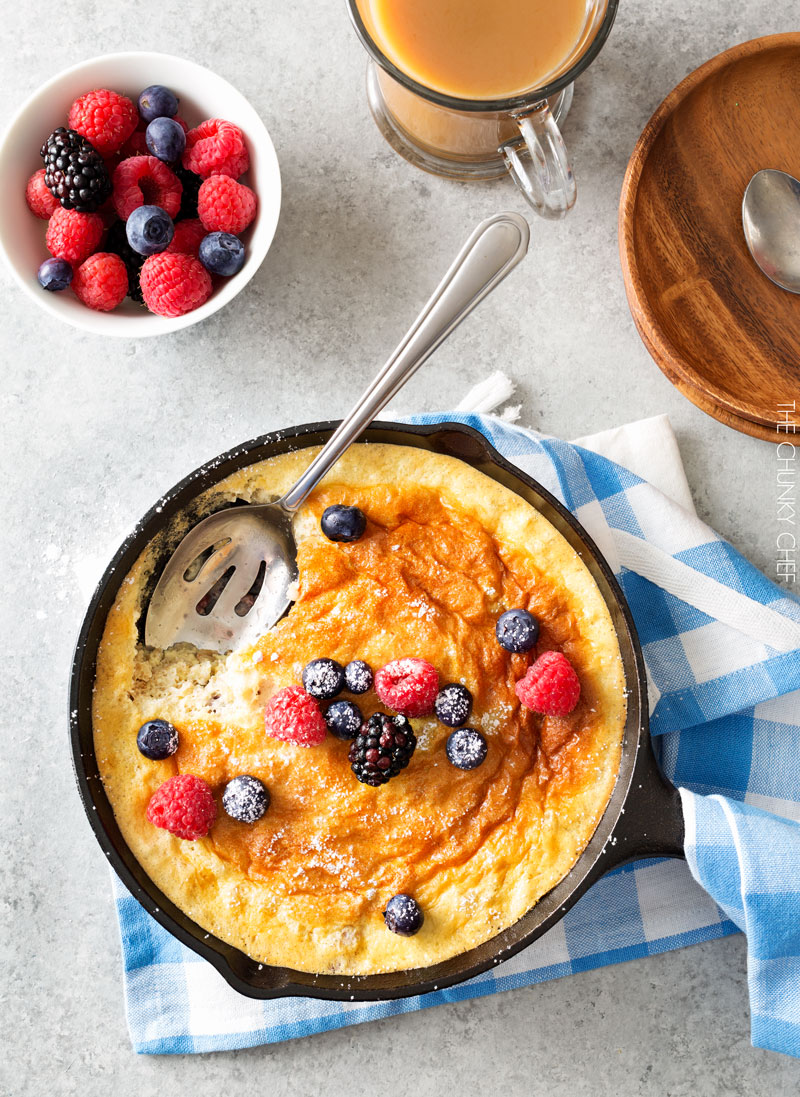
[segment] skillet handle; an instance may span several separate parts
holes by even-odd
[[[685,828],[679,790],[662,776],[648,739],[641,745],[624,810],[605,849],[605,870],[630,861],[651,857],[684,857]]]

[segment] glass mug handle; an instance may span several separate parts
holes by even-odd
[[[573,174],[566,147],[559,128],[547,101],[545,99],[523,114],[514,115],[521,135],[506,142],[499,147],[511,174],[530,204],[543,218],[562,219],[575,203],[577,192]]]

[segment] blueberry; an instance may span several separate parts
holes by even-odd
[[[148,256],[164,251],[171,241],[174,234],[173,222],[166,212],[158,206],[142,205],[132,212],[126,221],[126,234],[130,246],[141,255]]]
[[[138,100],[138,107],[141,118],[148,122],[158,117],[166,117],[173,118],[178,111],[179,99],[167,87],[160,85],[151,85],[142,91]]]
[[[363,716],[361,711],[355,703],[344,700],[333,702],[328,708],[325,714],[325,720],[329,729],[334,736],[343,740],[352,740],[358,735],[363,723]]]
[[[235,275],[243,266],[245,259],[245,249],[243,244],[237,236],[224,232],[212,232],[203,238],[200,244],[199,253],[200,260],[209,272],[226,277]]]
[[[39,283],[43,289],[54,292],[66,289],[71,282],[73,275],[72,267],[66,260],[59,258],[50,258],[42,262],[38,269],[37,276]]]
[[[439,720],[444,724],[451,727],[457,727],[465,723],[471,714],[473,702],[472,695],[468,689],[459,683],[452,683],[444,686],[438,693],[435,703],[435,713]]]
[[[368,692],[372,687],[374,679],[372,670],[367,663],[361,660],[354,660],[347,664],[344,671],[346,688],[352,693],[358,695]]]
[[[452,732],[448,737],[446,744],[446,751],[448,759],[455,767],[464,770],[471,770],[481,765],[487,756],[488,746],[485,737],[474,728],[462,727]]]
[[[254,823],[263,816],[270,804],[270,795],[264,784],[256,778],[250,775],[243,775],[233,778],[225,787],[222,797],[222,804],[227,814],[236,820],[246,823]]]
[[[318,700],[326,700],[332,698],[342,691],[344,684],[344,669],[341,664],[331,658],[318,658],[310,661],[303,669],[302,678],[304,688],[311,696]]]
[[[145,135],[146,144],[152,155],[165,162],[172,163],[180,158],[185,148],[186,142],[185,134],[180,125],[171,118],[158,117],[148,124]]]
[[[154,719],[143,724],[140,728],[137,735],[137,745],[141,754],[152,760],[163,760],[175,754],[178,748],[178,733],[175,727],[163,719]]]
[[[424,915],[419,905],[412,897],[401,893],[392,897],[387,904],[384,914],[385,925],[394,933],[407,937],[415,935],[422,927],[424,920]]]
[[[512,653],[521,653],[529,651],[537,642],[540,630],[538,621],[527,610],[520,608],[516,608],[507,611],[500,616],[496,623],[496,637],[501,646]]]
[[[321,525],[322,531],[329,540],[337,542],[353,542],[358,540],[364,533],[366,526],[366,517],[360,509],[354,506],[338,505],[333,505],[326,508],[321,519]]]

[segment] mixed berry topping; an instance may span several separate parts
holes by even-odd
[[[545,715],[564,716],[573,711],[578,702],[581,690],[578,676],[566,656],[556,651],[548,651],[539,657],[529,668],[524,678],[517,682],[515,689],[517,695],[524,706],[531,710]]]
[[[177,729],[168,721],[161,719],[155,719],[146,722],[141,726],[137,734],[137,746],[141,754],[152,760],[163,760],[175,754],[178,748],[179,740]]]
[[[314,698],[318,700],[327,700],[333,698],[343,690],[345,679],[345,671],[341,664],[331,658],[317,658],[310,661],[304,668],[302,672],[302,680],[306,691]]]
[[[533,649],[539,637],[539,624],[535,617],[526,610],[521,608],[516,608],[504,612],[497,620],[495,630],[498,642],[506,650],[513,653],[523,653]]]
[[[301,746],[308,747],[319,745],[325,738],[327,733],[327,725],[316,700],[301,686],[291,685],[278,691],[267,704],[265,711],[265,727],[267,734],[274,738]]]
[[[155,314],[173,319],[204,305],[218,280],[236,275],[247,261],[246,243],[239,237],[255,220],[259,205],[255,191],[238,180],[251,164],[242,129],[227,120],[211,117],[192,129],[177,113],[179,100],[170,88],[154,84],[134,99],[107,88],[94,89],[76,97],[68,112],[68,126],[58,126],[39,149],[45,166],[28,178],[24,194],[31,213],[47,223],[46,244],[54,258],[66,260],[76,277],[67,281],[65,269],[46,265],[36,274],[42,288],[52,292],[70,288],[81,303],[96,310],[111,311],[128,296]],[[102,249],[103,255],[117,255],[126,269],[124,284],[118,262],[93,259]],[[173,258],[144,266],[144,259],[166,252]],[[192,220],[192,227],[175,233],[177,223]],[[79,267],[90,258],[92,262],[78,278]]]
[[[392,897],[387,904],[384,914],[384,920],[387,927],[396,934],[407,937],[415,935],[422,927],[424,920],[424,915],[418,903],[412,897],[401,893]]]
[[[437,670],[425,660],[412,657],[404,657],[388,663],[375,674],[375,689],[382,703],[407,717],[419,717],[432,714],[439,688]]]
[[[378,786],[385,783],[398,774],[408,765],[416,746],[416,738],[408,720],[402,715],[390,716],[383,713],[375,713],[364,724],[351,745],[348,757],[353,771],[359,781],[371,786]]]
[[[366,517],[360,509],[354,506],[335,504],[326,508],[321,517],[321,528],[324,535],[331,541],[347,543],[357,541],[364,533],[366,526]]]
[[[342,700],[333,702],[328,708],[325,714],[325,720],[328,728],[335,737],[344,740],[352,740],[359,734],[363,721],[363,716],[359,707],[353,702]]]
[[[368,692],[373,687],[374,676],[370,666],[362,660],[353,660],[346,665],[344,672],[346,688],[353,694],[360,695]]]
[[[451,727],[457,727],[465,723],[471,714],[473,703],[472,693],[460,683],[450,683],[441,688],[435,700],[435,713],[440,722]]]
[[[223,808],[229,816],[238,821],[250,824],[255,822],[264,815],[269,806],[270,798],[268,790],[260,780],[250,775],[243,775],[233,778],[225,787],[222,797]]]
[[[463,770],[471,770],[481,765],[487,756],[488,746],[486,739],[479,731],[470,727],[459,727],[449,735],[446,744],[446,751],[448,759],[456,768]]]
[[[188,840],[196,840],[207,835],[216,818],[216,806],[211,789],[205,781],[193,774],[181,774],[171,778],[162,784],[151,797],[146,810],[146,817],[154,825],[168,831],[177,837]]]

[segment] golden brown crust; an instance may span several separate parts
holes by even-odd
[[[607,607],[583,562],[547,520],[513,493],[456,459],[404,447],[359,444],[344,455],[296,520],[301,572],[300,595],[289,616],[252,648],[223,657],[189,649],[154,652],[139,645],[137,624],[153,557],[146,551],[125,579],[107,622],[98,657],[94,713],[95,744],[101,775],[125,840],[157,886],[201,926],[260,961],[308,971],[364,974],[430,965],[475,946],[516,921],[569,871],[596,828],[616,781],[625,713],[623,667]],[[430,659],[444,680],[463,680],[476,696],[472,722],[490,741],[485,765],[467,774],[448,765],[443,751],[448,730],[432,719],[414,721],[420,742],[408,770],[379,790],[358,784],[346,763],[347,745],[330,736],[322,746],[305,750],[264,736],[263,705],[274,690],[297,680],[309,657],[364,658],[375,667],[407,653]],[[249,828],[221,814],[207,839],[186,843],[147,823],[146,802],[162,781],[180,770],[201,774],[219,794],[226,781],[241,771],[255,773],[269,785],[273,803],[263,820]],[[517,704],[512,683],[524,673],[525,656],[508,657],[489,636],[497,613],[516,604],[527,604],[543,620],[541,646],[564,649],[579,672],[583,697],[574,715],[561,720],[532,716]],[[237,472],[208,494],[205,507],[214,507],[213,497],[263,499],[287,488],[314,453],[304,449]],[[359,502],[370,519],[366,537],[354,546],[334,546],[319,533],[318,515],[332,501]],[[169,718],[181,731],[181,749],[165,763],[148,761],[136,750],[136,731],[144,719]],[[380,912],[397,890],[412,890],[426,914],[422,930],[410,939],[387,931]],[[358,699],[367,714],[378,706],[372,695]]]

